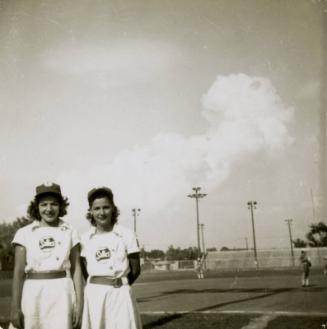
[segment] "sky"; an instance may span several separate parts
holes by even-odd
[[[133,229],[132,208],[140,208],[136,229],[140,244],[147,250],[197,246],[195,200],[187,197],[197,186],[207,195],[199,201],[199,220],[204,226],[205,247],[238,247],[253,246],[251,217],[247,202],[252,200],[258,202],[254,214],[257,245],[258,249],[290,247],[286,219],[292,219],[292,238],[303,238],[311,223],[325,220],[326,178],[326,133],[325,124],[326,102],[326,30],[327,1],[300,0],[294,1],[244,0],[176,0],[156,1],[134,0],[88,0],[70,1],[0,0],[0,7],[0,220],[9,222],[25,215],[27,206],[34,195],[36,186],[44,182],[58,182],[70,202],[66,219],[82,233],[89,228],[85,215],[87,208],[86,194],[92,187],[109,186],[113,190],[120,212],[119,223]]]

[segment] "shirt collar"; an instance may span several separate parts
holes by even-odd
[[[90,239],[95,235],[97,234],[97,230],[96,226],[92,226],[89,233],[89,239]],[[118,229],[117,228],[117,224],[115,223],[111,232],[112,232],[117,235],[120,236],[121,236]]]
[[[31,225],[32,227],[31,226],[32,231],[33,231],[39,228],[43,227],[45,226],[41,226],[41,221],[34,220]],[[58,227],[62,228],[61,229],[61,230],[65,230],[69,229],[69,228],[68,224],[61,219],[59,219],[59,222]]]

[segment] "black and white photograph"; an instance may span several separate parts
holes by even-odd
[[[257,329],[327,329],[327,143],[327,0],[8,0],[0,1],[0,329]]]

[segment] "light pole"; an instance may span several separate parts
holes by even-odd
[[[197,258],[200,258],[200,241],[199,222],[199,209],[198,202],[199,198],[202,198],[206,196],[208,194],[200,193],[199,192],[201,189],[201,187],[194,187],[192,188],[195,193],[187,195],[189,196],[187,197],[194,198],[195,198],[196,204],[196,219],[197,225],[196,223],[197,235],[197,247],[198,251],[197,254]]]
[[[286,219],[285,222],[287,223],[289,232],[290,244],[291,250],[292,262],[293,267],[294,265],[294,255],[293,244],[292,235],[291,228],[291,224],[293,220],[294,219]]]
[[[201,232],[202,245],[202,249],[204,254],[206,253],[205,245],[204,234],[204,224],[200,224]]]
[[[252,210],[251,211],[252,228],[253,234],[253,240],[254,250],[254,254],[255,264],[257,268],[258,266],[258,262],[257,253],[256,242],[255,231],[254,220],[253,209],[256,209],[257,202],[252,200],[248,202],[247,201],[248,209]]]
[[[201,232],[202,245],[203,255],[203,268],[206,269],[206,261],[205,263],[206,255],[205,243],[204,234],[204,224],[200,224]]]
[[[134,208],[133,207],[132,212],[134,219],[134,231],[136,234],[136,217],[140,215],[139,214],[141,210],[140,208]]]

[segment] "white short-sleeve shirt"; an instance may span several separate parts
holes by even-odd
[[[129,272],[129,263],[127,255],[133,253],[140,252],[136,236],[134,232],[118,224],[115,224],[111,232],[98,232],[94,226],[88,231],[81,236],[81,256],[86,258],[87,262],[87,271],[90,276],[109,276],[114,278],[125,277]]]
[[[80,241],[77,231],[64,221],[60,220],[58,227],[41,226],[39,221],[35,221],[28,225],[19,229],[16,233],[12,242],[12,244],[16,244],[24,246],[26,250],[26,260],[25,273],[32,272],[66,271],[70,269],[70,260],[69,258],[71,249],[80,242]]]

